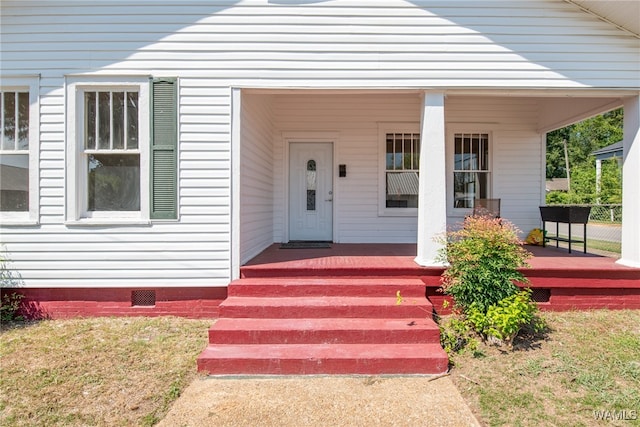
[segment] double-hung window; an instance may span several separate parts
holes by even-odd
[[[380,184],[381,193],[380,210],[380,215],[417,215],[418,197],[420,145],[420,135],[417,129],[417,125],[399,124],[387,124],[379,128],[379,137],[381,141],[381,149],[383,156],[381,163],[383,174]]]
[[[69,223],[80,222],[115,223],[123,221],[144,222],[149,220],[149,80],[144,78],[119,81],[72,81],[67,87],[69,103],[68,108],[68,151],[72,154],[68,177],[67,219]]]
[[[140,211],[140,197],[141,176],[140,171],[139,128],[139,91],[135,89],[84,91],[84,147],[82,164],[86,167],[87,189],[86,193],[87,203],[86,208],[88,212],[111,211]]]
[[[482,199],[490,197],[490,162],[489,133],[456,133],[453,135],[454,155],[453,186],[453,207],[466,209],[473,208],[474,199]]]
[[[38,195],[38,96],[37,77],[31,78],[20,78],[3,78],[3,85],[0,89],[0,127],[2,131],[0,138],[0,217],[3,223],[34,223],[38,221],[38,208],[39,204]]]

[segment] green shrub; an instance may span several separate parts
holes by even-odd
[[[532,255],[523,246],[518,237],[518,229],[507,220],[485,216],[470,216],[465,219],[461,230],[447,232],[440,257],[450,265],[442,275],[442,285],[444,292],[453,297],[456,307],[466,314],[472,306],[481,312],[486,313],[489,307],[518,292],[517,283],[526,284],[527,280],[518,269],[527,265],[526,260]]]
[[[518,237],[519,230],[509,222],[503,219],[480,215],[467,217],[459,230],[447,232],[440,258],[450,264],[442,276],[442,286],[445,293],[452,296],[458,315],[441,323],[441,343],[448,353],[457,352],[474,341],[473,334],[478,334],[484,340],[503,343],[512,346],[514,339],[523,328],[531,326],[535,329],[540,322],[536,316],[537,306],[531,299],[530,289],[520,290],[519,285],[528,283],[527,279],[518,269],[527,266],[526,260],[532,256],[523,246]]]
[[[7,259],[6,253],[3,250],[0,254],[0,322],[3,323],[13,321],[23,320],[22,316],[17,315],[23,298],[22,293],[6,290],[9,288],[13,288],[17,286],[21,283],[21,279],[6,267]]]
[[[456,315],[445,318],[439,322],[440,336],[440,343],[447,354],[451,357],[456,353],[460,353],[465,349],[469,349],[473,351],[477,348],[478,343],[473,329],[468,321],[463,317]]]
[[[470,325],[472,326],[473,330],[477,332],[484,338],[487,336],[484,333],[488,323],[488,318],[486,314],[482,310],[478,309],[476,305],[472,305],[467,311],[465,317]]]
[[[0,323],[12,322],[13,321],[20,321],[24,318],[18,314],[21,304],[23,298],[22,294],[15,292],[2,292],[2,296],[0,300]]]
[[[511,347],[514,339],[522,329],[527,326],[531,326],[535,332],[539,332],[543,327],[542,321],[536,316],[538,309],[536,304],[531,299],[531,289],[525,289],[500,301],[495,305],[489,307],[485,315],[478,310],[472,308],[471,312],[468,316],[470,323],[474,325],[475,330],[480,333],[483,337],[499,341],[506,344]]]

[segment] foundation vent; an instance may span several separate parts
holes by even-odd
[[[131,296],[131,305],[134,306],[151,307],[155,306],[156,302],[156,292],[153,290],[133,290]]]
[[[537,288],[533,288],[532,291],[531,297],[534,302],[543,303],[549,302],[550,298],[550,289]]]

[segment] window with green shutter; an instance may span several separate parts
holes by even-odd
[[[150,218],[155,219],[177,219],[177,83],[176,79],[161,78],[151,80],[151,149],[150,156],[151,160],[150,169]]]

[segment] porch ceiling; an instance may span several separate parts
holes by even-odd
[[[537,131],[544,133],[570,125],[591,117],[622,107],[624,98],[636,95],[637,91],[619,90],[608,90],[588,88],[568,90],[529,90],[504,88],[506,89],[459,89],[439,90],[445,93],[445,97],[465,97],[506,98],[522,98],[535,99],[538,104],[539,113]],[[412,94],[419,98],[428,90],[381,88],[375,89],[322,89],[300,88],[277,89],[257,88],[242,88],[243,92],[248,94],[281,96],[294,95],[373,95]]]
[[[538,131],[544,133],[559,129],[586,119],[615,109],[623,106],[623,97],[586,98],[564,97],[560,98],[545,98],[540,101],[539,109],[540,113]]]

